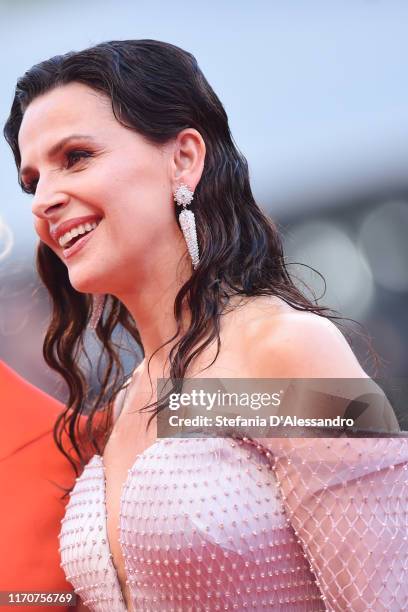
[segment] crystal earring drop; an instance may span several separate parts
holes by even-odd
[[[89,325],[92,330],[95,330],[101,317],[105,304],[106,294],[93,294],[93,305]]]
[[[182,183],[178,187],[174,193],[174,198],[177,204],[184,207],[179,216],[180,225],[192,260],[193,268],[196,269],[199,262],[199,253],[197,235],[196,231],[195,216],[191,210],[187,210],[186,207],[193,199],[193,192],[189,189],[187,185]]]

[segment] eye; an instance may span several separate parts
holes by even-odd
[[[38,182],[38,179],[36,179],[31,182],[27,184],[24,184],[24,182],[21,186],[23,191],[24,192],[30,195],[34,195],[35,193],[35,189]]]
[[[91,157],[92,155],[89,151],[81,150],[70,150],[65,155],[66,162],[65,167],[68,169],[75,165],[80,159],[87,158]],[[23,191],[28,194],[33,195],[35,194],[35,189],[38,183],[38,178],[29,183],[22,186]]]
[[[92,154],[88,151],[82,150],[73,150],[68,152],[67,151],[66,158],[68,163],[67,164],[67,168],[69,168],[73,166],[76,162],[83,158],[86,158],[91,157]]]

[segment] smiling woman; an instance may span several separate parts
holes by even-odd
[[[56,423],[55,434],[60,450],[65,431],[78,455],[81,473],[74,487],[60,533],[62,566],[85,605],[96,612],[195,610],[400,610],[408,603],[408,581],[402,576],[408,555],[406,515],[401,502],[407,495],[407,439],[315,440],[244,439],[238,443],[227,438],[157,439],[157,415],[166,408],[169,395],[181,391],[184,379],[204,373],[205,378],[368,378],[339,329],[330,320],[342,317],[305,297],[289,275],[277,227],[257,206],[251,191],[247,162],[233,142],[225,110],[191,54],[171,44],[153,40],[110,41],[85,50],[51,58],[31,68],[19,81],[4,134],[13,151],[22,187],[31,194],[35,229],[40,238],[37,256],[38,271],[53,300],[53,312],[43,345],[46,363],[62,375],[70,391],[66,410]],[[87,464],[75,429],[86,405],[88,385],[77,359],[81,350],[87,356],[84,338],[92,317],[107,362],[100,390],[88,418],[88,434],[96,454]],[[140,346],[144,360],[126,382],[113,333],[120,324]],[[105,438],[100,445],[92,427],[97,412],[105,417]],[[165,398],[158,399],[155,384],[160,377],[169,377],[172,387]],[[399,424],[389,418],[394,433]]]

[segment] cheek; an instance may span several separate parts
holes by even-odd
[[[57,245],[51,237],[49,233],[48,224],[45,220],[35,219],[34,224],[34,229],[41,241],[48,245],[53,251],[57,252]]]
[[[165,179],[158,172],[156,176],[150,167],[146,170],[135,172],[117,173],[112,182],[101,194],[102,207],[109,221],[113,221],[112,232],[119,228],[123,233],[131,232],[133,239],[146,239],[153,234],[167,231],[169,227],[175,220],[175,212],[168,185]]]
[[[40,238],[40,239],[45,241],[45,239],[50,240],[50,238],[48,230],[48,223],[44,220],[39,219],[35,218],[34,221],[34,229],[37,234]]]

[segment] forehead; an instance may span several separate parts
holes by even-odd
[[[20,151],[25,150],[29,151],[35,143],[44,142],[49,142],[72,131],[88,133],[101,130],[101,125],[106,129],[113,129],[119,125],[113,114],[111,100],[106,96],[81,83],[72,82],[66,85],[59,86],[35,98],[29,105],[25,111],[19,132],[18,139]]]

